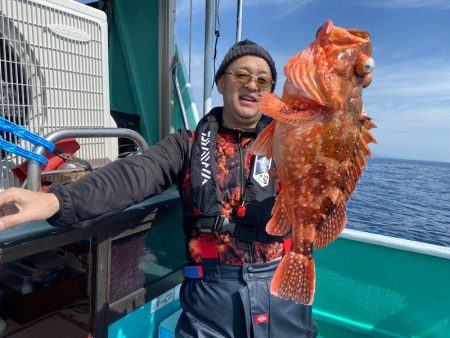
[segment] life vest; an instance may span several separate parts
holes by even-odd
[[[274,168],[273,160],[269,160],[264,157],[255,156],[251,164],[250,178],[245,178],[244,186],[240,189],[244,189],[242,205],[240,210],[234,210],[231,219],[223,218],[222,202],[216,179],[215,165],[216,137],[222,118],[222,108],[215,108],[200,120],[195,133],[190,161],[191,171],[191,185],[194,205],[197,218],[196,227],[203,233],[213,233],[214,231],[227,232],[242,241],[256,241],[268,243],[279,241],[286,237],[272,236],[265,231],[265,227],[270,218],[277,191],[276,183],[268,174],[269,168]],[[263,115],[256,127],[256,134],[258,134],[271,122],[271,118]]]

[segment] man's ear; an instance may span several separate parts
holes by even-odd
[[[222,75],[218,80],[216,84],[217,89],[220,94],[223,94],[224,87],[223,80],[224,82],[224,78]]]

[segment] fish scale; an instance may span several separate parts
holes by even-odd
[[[371,156],[367,143],[376,142],[369,130],[376,126],[363,110],[362,89],[370,83],[374,63],[371,54],[372,48],[369,34],[365,31],[338,27],[328,20],[318,32],[316,39],[304,50],[293,56],[284,67],[286,81],[281,99],[271,93],[263,93],[260,99],[260,111],[274,119],[258,137],[252,147],[252,152],[256,155],[274,158],[278,171],[277,175],[282,187],[274,205],[272,216],[266,227],[268,234],[283,235],[292,230],[292,250],[284,256],[272,280],[271,293],[298,303],[311,304],[314,298],[315,284],[315,271],[312,248],[320,248],[335,240],[346,224],[346,202],[355,189],[358,180],[362,173],[362,167],[367,165],[364,156]]]

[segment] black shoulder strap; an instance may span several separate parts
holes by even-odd
[[[222,116],[222,108],[214,108],[211,112],[204,116],[200,121],[196,129],[192,151],[191,162],[191,181],[193,198],[196,206],[202,215],[207,216],[220,216],[222,213],[222,206],[220,194],[216,185],[215,160],[214,154],[216,147],[216,137]]]
[[[262,115],[260,120],[257,125],[256,129],[256,133],[258,134],[267,126],[271,123],[273,119],[271,117],[264,115]]]
[[[192,192],[195,205],[202,216],[218,216],[222,215],[222,201],[216,181],[215,163],[216,139],[217,133],[222,121],[222,117],[223,107],[216,107],[199,121],[195,134],[192,151],[191,162],[191,178]],[[256,130],[257,133],[261,132],[272,120],[270,117],[263,115],[257,125]]]

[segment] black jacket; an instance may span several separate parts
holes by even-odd
[[[116,161],[94,173],[70,184],[53,184],[49,190],[57,196],[60,202],[60,209],[58,213],[48,220],[50,224],[57,226],[66,226],[85,227],[104,217],[119,212],[129,206],[142,201],[165,190],[177,182],[183,202],[184,218],[184,230],[187,235],[192,233],[196,219],[193,213],[194,207],[199,209],[205,215],[221,215],[221,200],[216,188],[215,178],[211,177],[211,184],[201,184],[201,166],[199,161],[201,149],[205,145],[200,145],[200,141],[194,142],[191,131],[181,130],[169,136],[156,145],[151,147],[141,155]],[[279,240],[279,237],[255,236],[256,232],[255,226],[263,229],[262,233],[266,234],[264,230],[266,223],[270,217],[276,191],[272,178],[265,187],[261,187],[250,179],[241,182],[241,190],[246,187],[243,199],[247,208],[246,216],[238,219],[239,223],[246,224],[244,233],[237,231],[236,235],[245,238],[249,237],[270,242]],[[222,108],[215,108],[200,121],[196,134],[196,139],[204,130],[215,129],[214,136],[221,127]],[[269,118],[263,117],[254,131],[249,134],[255,136],[270,122]],[[212,176],[215,176],[214,164],[215,156],[211,154],[209,166],[212,170]],[[190,184],[183,183],[183,178],[189,176],[192,168],[194,175]],[[204,196],[202,206],[194,203],[195,196]],[[211,153],[215,152],[215,136],[209,145]],[[213,199],[216,194],[219,200]],[[220,210],[214,214],[213,210]]]
[[[66,184],[53,183],[48,190],[56,195],[60,203],[60,210],[47,221],[53,226],[73,226],[82,228],[91,225],[101,218],[118,212],[133,204],[140,202],[167,189],[176,182],[182,173],[184,163],[188,160],[190,147],[189,143],[190,133],[185,130],[179,130],[148,149],[141,155],[118,160],[102,168],[90,175],[83,177],[74,183]]]

